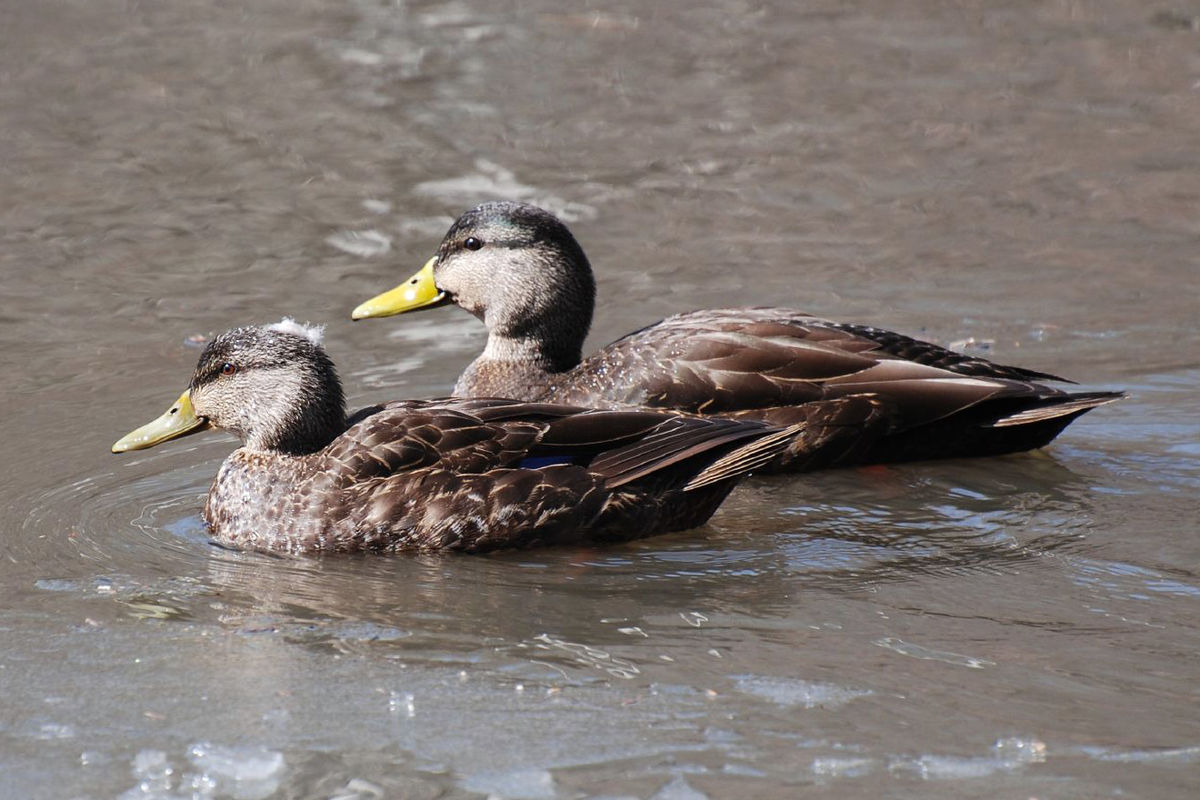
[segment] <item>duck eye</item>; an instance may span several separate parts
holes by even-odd
[[[483,247],[484,243],[483,241],[475,237],[469,237],[464,241],[463,245],[467,250],[476,251]]]
[[[231,376],[237,372],[237,366],[231,363],[227,362],[222,364],[220,371],[221,376]]]

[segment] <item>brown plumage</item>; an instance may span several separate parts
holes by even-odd
[[[597,411],[552,404],[489,399],[396,402],[365,409],[346,419],[338,376],[313,330],[288,322],[272,326],[237,328],[213,339],[202,354],[188,390],[164,416],[114,444],[114,452],[143,448],[206,427],[227,428],[243,442],[223,463],[211,487],[203,513],[215,540],[246,549],[293,552],[440,550],[484,551],[510,547],[624,540],[695,527],[706,521],[740,478],[794,444],[799,428],[779,429],[762,423],[692,417],[654,411]]]
[[[1081,413],[1124,396],[1119,392],[1065,392],[1044,382],[1065,380],[1046,373],[994,363],[875,327],[827,321],[787,308],[710,309],[675,315],[628,335],[584,359],[580,353],[594,312],[594,281],[588,260],[567,227],[548,212],[522,203],[486,203],[464,214],[448,231],[434,259],[406,284],[358,307],[355,318],[386,315],[453,302],[478,316],[490,331],[485,351],[463,371],[454,390],[457,396],[502,396],[610,408],[643,406],[788,424],[804,420],[810,423],[809,439],[823,425],[825,444],[802,459],[786,454],[774,467],[795,470],[826,466],[947,457],[995,455],[1044,446]],[[402,299],[400,291],[418,289],[418,300]],[[809,407],[815,401],[838,401]]]

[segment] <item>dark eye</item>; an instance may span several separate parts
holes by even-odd
[[[484,243],[483,241],[475,237],[469,237],[464,241],[463,245],[467,250],[476,251],[483,247]]]
[[[231,376],[237,372],[237,366],[231,363],[227,362],[222,364],[220,371],[221,376]]]

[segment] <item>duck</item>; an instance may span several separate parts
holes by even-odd
[[[626,335],[584,358],[581,351],[591,324],[595,301],[595,281],[589,259],[566,225],[549,211],[524,203],[497,200],[471,208],[453,223],[434,255],[410,279],[354,308],[353,320],[383,317],[454,304],[474,315],[488,328],[485,350],[460,374],[452,394],[464,397],[499,395],[534,402],[558,402],[610,409],[644,407],[789,425],[828,415],[824,402],[857,396],[860,416],[842,414],[839,425],[826,426],[825,445],[803,459],[784,453],[769,469],[788,471],[918,460],[1002,455],[1044,447],[1080,415],[1125,396],[1121,391],[1066,391],[1049,383],[1073,383],[1053,374],[996,363],[878,327],[827,320],[792,308],[748,307],[704,309],[676,314]]]
[[[370,551],[482,551],[543,545],[614,542],[697,527],[705,523],[739,480],[793,444],[799,431],[752,421],[686,416],[660,410],[602,410],[499,398],[456,398],[390,401],[347,415],[342,384],[323,345],[321,329],[286,318],[277,324],[238,327],[213,337],[204,347],[187,388],[163,415],[123,437],[110,448],[115,454],[136,451],[211,428],[233,433],[241,445],[224,460],[212,482],[202,515],[216,543],[241,549],[292,554]]]

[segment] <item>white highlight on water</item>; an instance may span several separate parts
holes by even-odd
[[[165,751],[149,749],[138,752],[131,763],[136,786],[119,795],[118,800],[170,800],[182,796],[200,800],[219,797],[235,800],[265,800],[278,792],[285,765],[283,754],[262,747],[217,745],[209,742],[199,742],[187,749],[193,770],[179,774]]]
[[[361,257],[372,257],[381,255],[390,251],[392,238],[374,229],[362,231],[341,230],[327,237],[325,241],[328,245],[347,253]]]
[[[855,699],[873,694],[871,690],[849,688],[834,684],[797,679],[749,675],[734,676],[736,687],[739,691],[771,701],[784,706],[801,706],[805,708],[834,708],[845,704]]]

